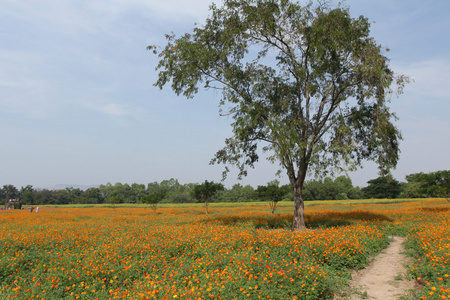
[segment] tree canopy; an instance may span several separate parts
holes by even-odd
[[[382,199],[386,198],[391,199],[396,198],[400,195],[401,191],[401,185],[398,181],[394,179],[390,176],[382,176],[368,181],[368,186],[363,188],[362,191],[366,198],[375,198]]]
[[[278,181],[268,182],[267,186],[258,186],[256,190],[256,192],[259,198],[265,201],[269,201],[269,205],[272,213],[275,213],[275,211],[277,207],[278,202],[282,200],[282,199],[285,194],[285,192],[282,187],[279,187],[279,183]]]
[[[161,88],[169,83],[175,94],[193,98],[200,87],[218,89],[222,92],[221,113],[233,117],[232,136],[225,141],[225,147],[217,152],[212,162],[229,164],[239,167],[241,177],[245,175],[248,167],[253,167],[259,158],[258,145],[262,145],[262,151],[270,151],[269,160],[279,163],[286,172],[294,191],[295,207],[293,229],[304,229],[302,185],[309,170],[319,174],[334,170],[340,171],[353,170],[365,159],[377,161],[382,175],[387,174],[390,168],[395,167],[398,159],[401,134],[393,123],[396,118],[388,106],[392,92],[401,93],[407,77],[395,74],[389,67],[389,60],[384,54],[384,49],[369,34],[370,23],[366,17],[351,18],[348,9],[340,6],[334,8],[324,3],[303,5],[287,0],[225,0],[222,7],[211,5],[211,14],[202,25],[194,28],[193,32],[177,38],[174,34],[166,35],[167,44],[162,50],[155,46],[148,46],[161,58],[157,67],[159,75],[155,85]]]
[[[381,54],[381,48],[369,35],[369,22],[364,18],[352,19],[344,8],[332,9],[322,6],[312,9],[311,5],[304,7],[285,1],[239,1],[225,1],[224,8],[211,7],[212,15],[203,27],[195,28],[193,34],[186,34],[178,39],[173,35],[167,35],[168,43],[164,50],[159,53],[161,59],[157,68],[161,70],[156,85],[162,87],[171,80],[174,92],[190,97],[197,93],[199,83],[203,82],[206,88],[222,89],[222,105],[230,105],[226,111],[234,117],[233,129],[234,137],[227,140],[225,148],[217,153],[215,161],[235,163],[240,167],[241,175],[245,175],[246,165],[252,166],[258,160],[257,143],[265,140],[268,144],[263,150],[274,150],[273,159],[278,159],[289,171],[293,166],[308,165],[319,170],[326,170],[328,166],[342,167],[342,157],[346,158],[346,162],[360,163],[362,158],[376,158],[384,169],[395,165],[398,153],[399,132],[389,121],[394,117],[386,105],[386,96],[394,78],[386,57]]]
[[[425,173],[421,172],[407,175],[406,179],[408,183],[406,186],[405,196],[410,197],[440,197],[444,196],[446,197],[450,197],[450,170],[443,170],[429,173]]]
[[[205,180],[205,182],[201,184],[194,186],[192,193],[193,198],[197,199],[200,202],[204,202],[205,204],[206,210],[206,214],[208,214],[208,209],[209,203],[212,197],[218,192],[224,190],[224,186],[220,183],[214,183],[214,181],[208,182],[210,181]]]
[[[167,191],[163,189],[161,189],[149,194],[147,194],[141,197],[141,202],[149,204],[156,213],[156,211],[158,203],[162,201],[166,195]]]

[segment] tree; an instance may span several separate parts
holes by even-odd
[[[252,186],[248,185],[244,186],[238,183],[237,183],[233,185],[231,189],[227,190],[226,189],[222,195],[221,201],[228,202],[246,202],[250,201],[254,198],[255,192],[255,191]]]
[[[150,194],[148,194],[142,197],[141,198],[142,203],[146,203],[150,205],[154,212],[156,212],[158,203],[165,197],[166,193],[167,192],[162,189],[159,190]]]
[[[445,196],[450,195],[450,171],[437,171],[435,172],[427,173],[423,173],[423,172],[410,174],[406,176],[407,183],[405,189],[405,196],[410,197],[441,197]]]
[[[131,186],[131,193],[132,197],[131,198],[131,202],[134,203],[138,202],[141,198],[147,194],[145,185],[144,184],[140,184],[134,183]]]
[[[101,193],[99,188],[92,187],[87,189],[86,189],[83,194],[78,201],[80,203],[91,203],[93,204],[102,203],[106,200],[105,199]]]
[[[63,191],[61,192],[57,190],[42,189],[38,189],[34,192],[36,192],[34,202],[35,205],[42,205],[49,204],[54,205],[59,204],[67,204],[66,193]],[[62,203],[61,202],[62,199]]]
[[[75,203],[79,203],[79,202],[82,197],[84,193],[83,190],[79,189],[80,188],[67,187],[65,190],[60,192],[61,194],[65,194],[64,196],[64,198],[68,200],[64,202],[66,203],[60,203],[62,204]]]
[[[107,199],[108,198],[111,196],[114,190],[114,188],[110,182],[109,182],[105,185],[101,184],[99,187],[99,190],[103,198]]]
[[[303,188],[305,200],[342,200],[349,199],[353,197],[357,194],[355,189],[353,188],[352,183],[350,178],[346,176],[340,176],[333,180],[331,177],[326,177],[322,180],[316,180],[306,181]]]
[[[267,186],[258,186],[257,190],[256,191],[260,199],[262,199],[266,201],[269,201],[269,205],[272,213],[274,213],[277,207],[278,202],[281,201],[285,193],[283,189],[279,187],[279,182],[277,181],[272,181],[267,184]]]
[[[20,197],[22,201],[23,204],[28,204],[33,205],[34,203],[34,199],[35,191],[32,185],[28,185],[25,187],[22,186],[20,192]]]
[[[390,176],[382,176],[368,181],[368,186],[362,189],[364,194],[365,198],[377,198],[392,199],[396,198],[400,195],[401,191],[401,185],[398,181],[394,179]]]
[[[123,197],[117,192],[115,192],[109,197],[105,199],[105,202],[111,204],[112,204],[114,211],[115,209],[115,204],[123,203],[124,201]]]
[[[217,152],[211,163],[231,164],[239,168],[239,177],[247,175],[248,166],[253,168],[260,155],[258,146],[262,144],[262,151],[270,151],[269,161],[280,163],[280,168],[286,170],[293,192],[295,204],[292,230],[305,229],[304,215],[303,186],[307,174],[322,175],[327,172],[353,170],[365,159],[377,161],[383,175],[397,164],[401,134],[393,123],[396,118],[387,105],[393,92],[400,93],[409,79],[402,75],[396,75],[389,67],[389,59],[383,55],[384,49],[369,35],[370,22],[362,16],[352,19],[347,8],[339,7],[333,8],[326,4],[301,6],[289,0],[224,0],[224,7],[211,6],[211,15],[204,24],[178,38],[174,34],[166,35],[167,45],[163,48],[152,46],[147,47],[159,56],[157,87],[162,88],[168,83],[176,94],[193,98],[201,86],[221,91],[221,114],[231,116],[235,121],[231,124],[233,136],[225,140],[225,147]],[[224,177],[230,170],[225,166]]]
[[[208,209],[209,203],[212,197],[219,191],[224,190],[224,186],[220,183],[214,183],[214,181],[208,182],[207,180],[202,184],[196,185],[193,189],[192,194],[193,198],[197,199],[200,202],[205,202],[206,214],[208,214]]]
[[[416,182],[412,181],[414,182],[409,182],[404,184],[402,193],[400,195],[401,198],[424,198],[427,196],[426,195],[422,193],[422,185],[424,185],[420,182]]]
[[[2,189],[0,189],[1,193],[0,195],[2,199],[4,199],[8,201],[11,199],[16,199],[20,196],[20,192],[19,191],[14,185],[8,184],[9,185],[4,185]]]

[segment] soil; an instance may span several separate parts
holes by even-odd
[[[368,299],[374,299],[385,300],[398,299],[402,296],[407,296],[409,292],[417,287],[416,282],[405,278],[407,270],[406,267],[409,263],[409,259],[403,254],[404,250],[403,242],[405,238],[397,237],[393,237],[393,240],[388,247],[375,257],[371,263],[364,269],[352,272],[352,279],[349,290],[349,296],[337,299],[347,299],[351,300]]]

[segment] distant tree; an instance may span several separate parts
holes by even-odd
[[[68,199],[67,203],[63,203],[65,204],[72,203],[79,203],[84,193],[84,191],[79,188],[67,187],[65,190]]]
[[[260,186],[256,189],[256,193],[257,193],[259,198],[265,201],[268,201],[272,213],[274,213],[277,207],[278,202],[281,201],[285,193],[283,189],[278,186],[280,182],[270,182],[265,186]]]
[[[206,179],[205,182],[194,187],[192,193],[193,198],[197,199],[200,203],[201,202],[205,203],[206,213],[207,215],[208,213],[208,207],[212,197],[219,191],[220,191],[224,190],[224,186],[220,183],[214,183],[214,181],[208,182]]]
[[[326,195],[326,191],[325,191],[323,182],[320,180],[309,180],[304,183],[303,194],[304,192],[304,198],[306,201],[309,200],[325,200],[327,196]]]
[[[167,194],[164,200],[164,202],[169,203],[191,203],[196,201],[192,198],[192,196],[190,191],[191,189],[189,188],[181,187],[179,188],[170,190]]]
[[[293,191],[290,184],[284,184],[286,185],[282,185],[281,188],[283,190],[284,194],[282,201],[293,201],[294,197],[293,196]]]
[[[241,196],[240,194],[243,187],[240,183],[236,183],[230,188],[232,189],[225,189],[221,199],[222,202],[239,202],[239,200]]]
[[[305,182],[305,188],[304,186],[306,200],[338,200],[355,199],[359,199],[363,198],[363,194],[359,188],[353,187],[351,179],[347,176],[342,175],[334,179],[326,176],[323,180],[313,180]]]
[[[61,196],[65,197],[66,193],[63,191],[62,195],[57,195],[58,192],[56,190],[42,189],[36,189],[35,191],[35,195],[34,199],[35,201],[34,205],[43,205],[47,204],[54,205],[61,204],[59,203],[61,200]]]
[[[19,198],[20,194],[19,190],[13,185],[11,184],[7,184],[6,186],[5,184],[1,190],[1,195],[2,199],[6,200],[15,199]]]
[[[119,194],[124,202],[129,203],[135,203],[139,201],[140,197],[146,194],[145,185],[133,183],[131,186],[127,183],[123,184],[117,181],[113,186],[109,181],[106,185],[100,185],[99,188],[102,198],[109,198],[113,195]]]
[[[146,188],[144,184],[140,184],[134,183],[131,186],[131,195],[130,199],[132,203],[136,203],[139,202],[140,199],[147,194]]]
[[[353,188],[348,196],[349,199],[364,199],[364,194],[361,188],[357,186],[355,187],[353,187]]]
[[[160,186],[158,182],[154,181],[156,182],[149,183],[148,182],[146,191],[147,195],[148,193],[152,193],[158,190],[159,190]]]
[[[177,179],[171,178],[172,179],[160,181],[162,183],[155,182],[147,184],[147,193],[149,194],[161,191],[161,190],[165,191],[165,198],[160,202],[165,203],[188,203],[196,201],[192,199],[191,192],[195,184],[191,183],[187,184],[180,184]]]
[[[165,180],[161,181],[160,186],[164,187],[168,190],[175,189],[180,187],[180,184],[177,179],[172,178],[168,180]]]
[[[395,92],[401,93],[407,78],[395,75],[389,67],[389,59],[384,56],[383,49],[370,34],[370,22],[365,17],[352,18],[348,9],[342,7],[332,8],[327,0],[302,6],[296,2],[288,0],[224,0],[223,7],[211,6],[211,14],[202,25],[178,38],[173,35],[166,35],[167,45],[160,51],[156,46],[149,46],[159,57],[157,86],[162,88],[169,83],[176,94],[192,98],[198,91],[200,86],[220,90],[222,114],[233,117],[232,128],[233,136],[225,140],[225,147],[217,153],[211,163],[224,163],[238,166],[240,176],[246,176],[248,167],[253,167],[259,159],[258,145],[263,144],[263,151],[269,151],[273,154],[268,159],[273,162],[278,161],[287,174],[293,191],[295,205],[292,230],[305,229],[304,214],[303,185],[309,170],[322,174],[330,170],[355,169],[365,159],[376,161],[383,175],[398,162],[400,133],[394,125],[395,115],[390,112],[388,105],[394,86],[398,87]],[[224,176],[229,171],[226,166]]]
[[[22,199],[22,203],[24,204],[28,204],[33,205],[34,203],[35,194],[35,190],[32,185],[28,185],[25,187],[21,187],[20,194],[20,198]]]
[[[92,187],[85,190],[79,201],[81,203],[88,203],[97,204],[104,203],[105,201],[105,199],[100,191],[100,189],[98,188]]]
[[[231,189],[225,189],[222,194],[222,201],[227,202],[245,202],[254,201],[255,195],[255,191],[253,187],[249,185],[243,186],[241,184],[237,183],[233,185]]]
[[[335,192],[334,199],[336,200],[355,199],[359,199],[363,198],[363,194],[359,188],[353,186],[351,178],[343,175],[338,177],[334,180],[334,184],[336,193]]]
[[[347,176],[340,176],[336,178],[335,178],[334,182],[335,190],[334,200],[344,200],[349,199],[349,196],[353,187],[351,179]]]
[[[401,192],[401,187],[400,183],[396,180],[391,177],[393,176],[382,176],[375,179],[369,180],[367,187],[362,188],[365,198],[372,199],[370,198],[386,199],[390,199],[397,198]]]
[[[114,210],[116,204],[123,203],[124,201],[123,197],[117,192],[110,196],[111,197],[106,198],[105,202],[112,204]]]
[[[404,193],[405,197],[415,198],[426,197],[445,197],[450,195],[450,171],[437,171],[435,172],[425,173],[421,172],[407,175],[406,178],[407,182]]]
[[[99,191],[101,192],[103,198],[107,199],[108,198],[111,196],[114,190],[114,189],[113,185],[109,182],[105,185],[101,184],[99,187]]]
[[[50,193],[52,196],[54,203],[51,204],[63,204],[76,203],[79,194],[77,190],[79,190],[82,194],[82,190],[77,189],[73,192],[73,194],[66,189],[62,189],[58,190],[52,190]],[[74,201],[76,202],[71,202]]]
[[[119,182],[116,182],[114,186],[113,193],[118,194],[122,197],[123,201],[124,202],[129,203],[133,203],[138,199],[135,199],[131,186],[127,183],[123,184]]]
[[[411,181],[411,182],[404,183],[401,194],[400,195],[401,198],[423,198],[427,197],[427,196],[426,192],[422,189],[424,183],[420,182]]]
[[[160,203],[164,198],[167,192],[162,189],[158,190],[160,191],[156,191],[150,194],[145,195],[141,197],[142,204],[143,203],[145,203],[150,205],[154,212],[156,212],[158,203]]]
[[[335,184],[334,180],[330,177],[325,177],[323,180],[323,185],[324,195],[325,195],[323,199],[320,200],[334,200],[335,198],[335,196],[338,192],[335,186]]]

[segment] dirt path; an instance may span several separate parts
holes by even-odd
[[[352,273],[352,280],[350,286],[351,294],[348,299],[352,300],[367,299],[375,299],[386,300],[397,299],[402,296],[407,294],[408,290],[414,289],[414,281],[405,279],[406,270],[405,266],[408,262],[408,258],[402,254],[404,250],[403,244],[404,238],[398,237],[393,237],[393,240],[388,247],[375,257],[372,263],[366,268]]]

